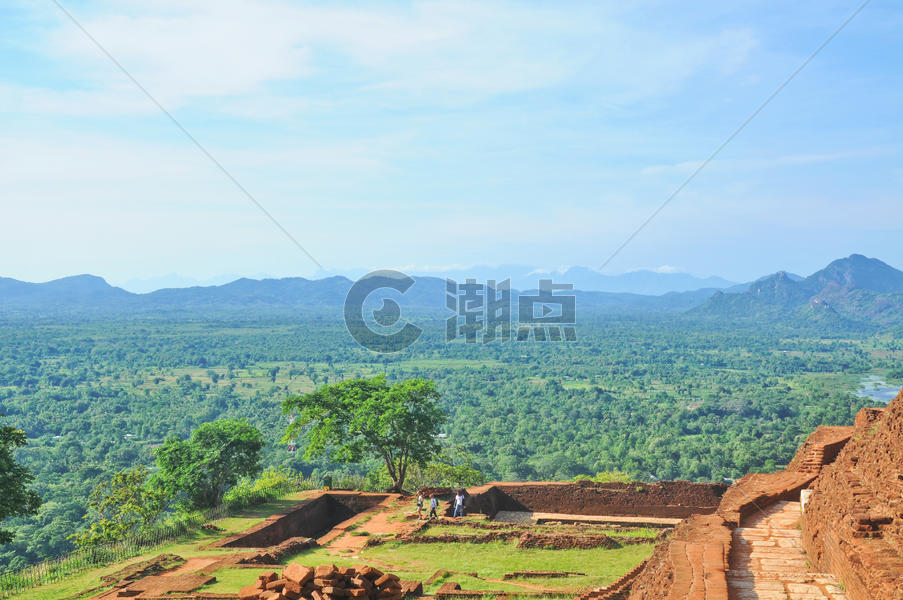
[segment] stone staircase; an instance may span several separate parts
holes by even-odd
[[[797,467],[798,471],[805,473],[819,474],[824,464],[825,448],[823,445],[813,445],[807,449],[807,451],[802,460]]]
[[[730,600],[847,600],[844,588],[833,575],[815,571],[810,566],[802,546],[800,525],[801,515],[800,502],[775,502],[762,511],[745,518],[734,532],[727,580]]]

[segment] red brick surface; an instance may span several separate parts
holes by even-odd
[[[619,589],[604,589],[593,592],[584,600],[679,600],[688,599],[711,600],[737,600],[741,597],[736,590],[729,592],[728,577],[737,577],[730,570],[735,530],[776,503],[799,500],[801,491],[824,479],[842,477],[832,474],[851,468],[839,466],[855,438],[854,429],[847,427],[823,427],[815,431],[800,448],[787,470],[770,474],[750,474],[734,483],[723,495],[714,513],[691,516],[677,526],[671,536],[658,545],[652,557],[634,574],[629,574],[619,582]],[[887,451],[888,445],[903,446],[903,414],[898,428],[887,426],[887,432],[883,433],[881,450],[873,450],[864,464],[869,464],[867,480],[877,485],[887,481],[903,482],[903,456]],[[903,527],[898,527],[895,520],[887,521],[892,511],[903,518],[903,507],[898,503],[890,510],[850,511],[851,518],[857,523],[858,538],[850,534],[846,538],[863,539],[862,533],[873,536],[877,530],[898,545]],[[852,600],[903,600],[903,579],[898,578],[891,596],[880,586],[868,588],[871,595],[858,595],[855,590],[848,596]],[[860,563],[864,570],[874,573],[874,565],[884,559],[903,578],[903,563],[899,566],[887,551],[875,552]],[[837,521],[837,506],[820,514],[813,513],[812,521],[822,523],[822,529],[832,530]],[[824,535],[833,551],[827,553],[832,556],[842,556],[849,545],[848,541]],[[868,410],[860,414],[856,423],[874,428],[880,412]],[[903,497],[894,482],[882,497],[881,507],[891,507],[894,494],[903,503]],[[836,573],[846,582],[837,565],[828,561],[818,568]],[[806,596],[805,584],[795,584],[801,598],[818,596]],[[792,598],[798,595],[795,587],[788,587],[784,598]],[[825,546],[824,541],[813,541],[810,553]],[[764,597],[760,591],[754,591],[750,597]],[[899,410],[903,413],[903,400],[898,400]]]
[[[803,541],[810,558],[822,569],[836,574],[845,585],[850,600],[903,600],[903,391],[885,410],[865,409],[857,416],[856,427],[851,440],[840,454],[836,462],[825,468],[814,486],[803,518]]]

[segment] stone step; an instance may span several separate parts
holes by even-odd
[[[802,547],[802,533],[798,526],[800,518],[800,504],[796,502],[780,502],[771,505],[761,512],[745,519],[733,533],[733,545],[730,557],[730,568],[726,574],[732,600],[845,600],[845,595],[836,578],[831,575],[810,570],[807,557]],[[821,464],[815,465],[813,460],[812,469],[821,469]]]

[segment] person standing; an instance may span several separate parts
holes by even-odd
[[[417,501],[417,508],[418,520],[423,520],[422,514],[424,499],[422,492],[418,492]]]
[[[432,520],[434,518],[438,518],[437,512],[438,506],[438,500],[434,494],[430,494],[430,511],[428,517],[429,520]]]
[[[464,511],[463,507],[464,503],[464,495],[463,490],[457,490],[454,501],[454,510],[453,517],[456,518],[459,516],[464,517]]]

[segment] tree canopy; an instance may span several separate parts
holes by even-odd
[[[417,378],[400,381],[390,385],[384,375],[371,378],[362,378],[327,385],[307,394],[287,398],[282,405],[285,413],[298,412],[297,419],[289,426],[284,439],[293,439],[306,429],[308,441],[304,457],[310,458],[327,454],[331,460],[338,462],[357,462],[368,456],[376,456],[384,462],[394,490],[401,490],[411,464],[425,464],[441,449],[436,439],[441,424],[445,422],[446,416],[437,404],[439,394],[433,381]]]
[[[243,419],[224,419],[199,425],[188,441],[175,437],[168,439],[164,445],[155,451],[159,470],[154,481],[172,496],[182,500],[189,508],[203,508],[215,506],[221,502],[225,492],[242,477],[251,477],[260,472],[261,451],[265,444],[260,431]]]
[[[151,524],[164,509],[168,502],[168,495],[160,486],[147,483],[149,472],[142,464],[133,468],[119,472],[108,481],[101,481],[91,493],[88,504],[91,512],[85,516],[93,521],[87,529],[70,536],[80,546],[84,546],[120,540]]]
[[[34,514],[41,503],[41,499],[36,492],[26,487],[34,478],[27,469],[15,461],[13,455],[13,449],[27,445],[25,431],[8,426],[1,426],[0,431],[0,522],[7,517],[16,516],[24,516]],[[0,529],[0,544],[12,541],[14,535],[10,532]]]

